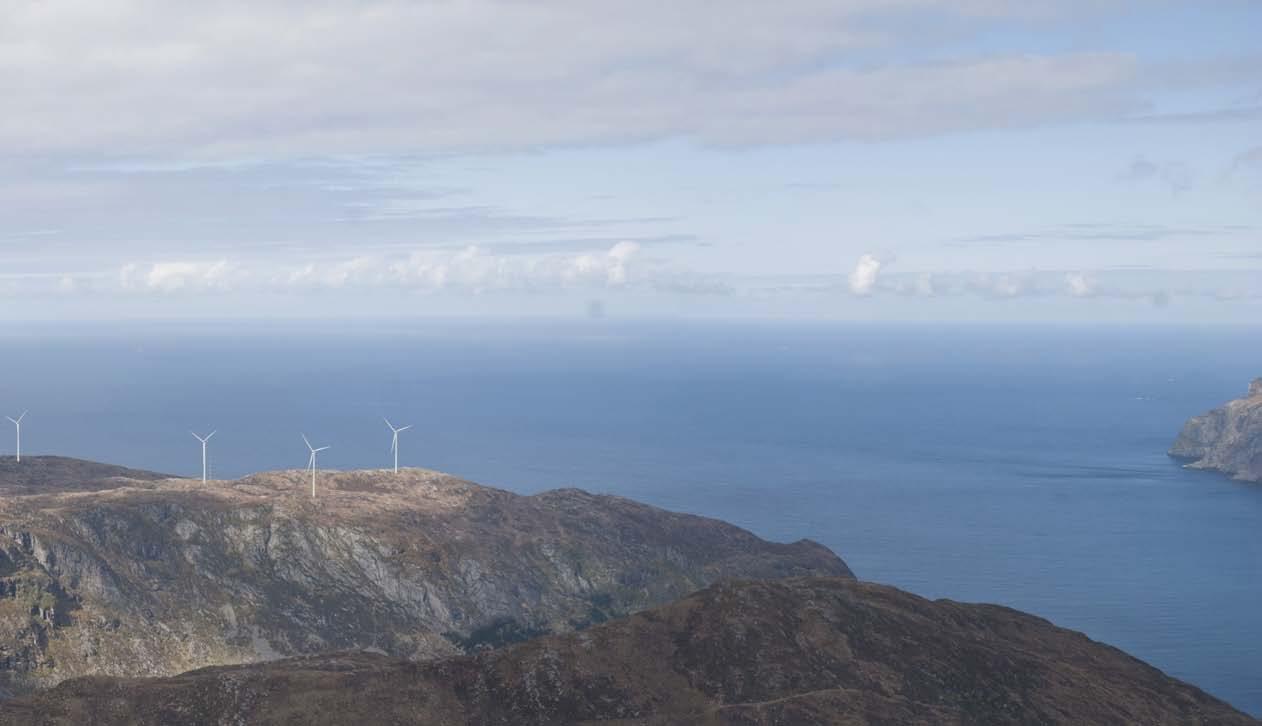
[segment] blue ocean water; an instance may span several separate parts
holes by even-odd
[[[0,414],[31,409],[23,429],[25,451],[71,455],[189,475],[200,472],[200,448],[188,431],[220,430],[210,446],[214,475],[233,478],[260,469],[303,467],[308,455],[298,433],[332,449],[321,454],[322,467],[386,467],[391,436],[380,416],[415,427],[402,435],[402,460],[522,492],[572,485],[725,519],[774,540],[816,539],[841,554],[859,575],[931,597],[1000,603],[1035,613],[1117,646],[1256,715],[1262,708],[1262,487],[1182,468],[1164,454],[1184,419],[1242,394],[1251,378],[1262,374],[1262,328],[1199,328],[884,326],[766,323],[495,322],[446,320],[361,323],[147,324],[17,327],[0,330]],[[0,451],[10,451],[10,433],[0,429]]]

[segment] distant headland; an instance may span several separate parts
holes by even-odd
[[[1262,377],[1253,380],[1245,397],[1233,400],[1206,413],[1193,417],[1182,428],[1169,452],[1172,457],[1190,460],[1187,467],[1218,471],[1244,481],[1262,482]]]

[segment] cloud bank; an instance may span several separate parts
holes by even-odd
[[[730,289],[721,282],[644,255],[640,244],[623,240],[602,251],[533,254],[493,252],[473,244],[461,249],[422,249],[399,255],[369,255],[288,265],[271,260],[166,260],[127,263],[115,275],[73,276],[26,276],[24,286],[29,292],[166,296],[206,295],[232,291],[304,294],[390,290],[434,294],[475,295],[500,292],[552,294],[589,290],[665,291],[679,293],[726,294]]]
[[[899,51],[945,44],[922,24],[897,22],[917,12],[981,32],[997,23],[1029,23],[1062,13],[1091,13],[1092,4],[1069,2],[1009,3],[936,0],[802,0],[790,3],[736,2],[547,2],[344,0],[315,4],[290,0],[149,3],[46,0],[5,4],[0,10],[0,91],[7,112],[0,117],[0,153],[217,154],[479,150],[685,137],[720,145],[907,137],[1086,118],[1107,118],[1142,105],[1133,92],[1137,61],[1126,53],[1092,52],[968,54],[935,61],[897,61]]]
[[[1116,269],[1059,271],[1035,269],[979,272],[963,271],[893,273],[871,254],[864,254],[846,279],[846,288],[853,295],[868,297],[885,295],[909,298],[972,297],[999,302],[1010,300],[1037,298],[1062,298],[1084,300],[1129,300],[1148,301],[1162,308],[1176,297],[1212,298],[1219,300],[1262,300],[1262,279],[1251,270],[1211,269],[1204,270]],[[826,291],[836,286],[816,282],[808,287]]]

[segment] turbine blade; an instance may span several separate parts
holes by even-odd
[[[383,421],[385,421],[390,429],[395,431],[395,428],[389,420],[389,419],[383,416]]]
[[[412,428],[412,425],[408,425],[396,430],[399,432],[401,432],[409,429]]]
[[[305,433],[301,434],[301,435],[305,443],[309,449],[313,448],[305,435]]]
[[[323,451],[328,449],[332,447],[329,446],[323,446],[325,447],[321,447],[314,450],[316,452]]]
[[[210,434],[205,438],[208,440],[214,436],[217,432],[217,430],[210,432]]]

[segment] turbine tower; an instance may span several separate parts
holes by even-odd
[[[312,498],[316,498],[316,474],[317,470],[316,461],[316,454],[331,447],[327,446],[317,448],[313,447],[307,438],[304,433],[302,437],[310,452],[309,467],[311,474]]]
[[[20,463],[21,459],[21,439],[20,430],[21,422],[28,411],[25,411],[15,419],[11,417],[5,417],[15,425],[16,429],[16,462]]]
[[[204,438],[190,431],[190,434],[195,438],[201,442],[202,454],[202,481],[204,485],[207,481],[207,441],[217,433],[217,429],[204,437]]]
[[[394,427],[392,423],[387,418],[383,417],[383,419],[391,430],[393,434],[391,448],[394,458],[394,463],[393,470],[396,475],[398,472],[398,434],[412,427],[408,425],[398,428]]]

